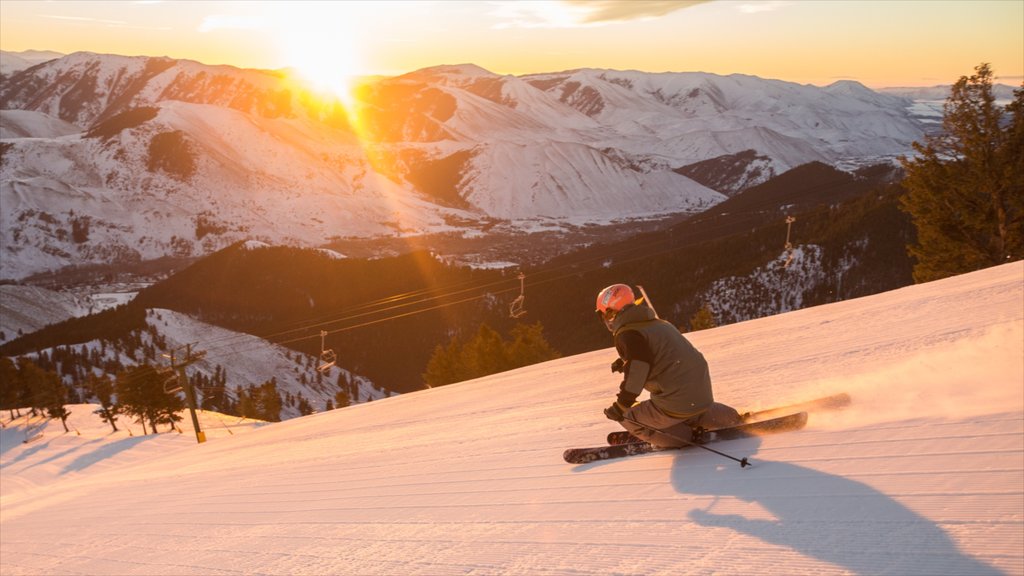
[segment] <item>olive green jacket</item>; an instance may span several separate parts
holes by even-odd
[[[708,365],[703,355],[669,322],[657,319],[652,309],[645,305],[630,305],[617,314],[612,324],[616,348],[625,362],[625,377],[620,387],[619,401],[637,397],[645,388],[650,394],[651,402],[660,410],[671,417],[686,419],[705,411],[714,401]],[[628,332],[638,333],[642,338],[637,338]]]

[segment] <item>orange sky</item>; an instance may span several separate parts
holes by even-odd
[[[855,1],[817,0],[704,1],[614,0],[488,1],[249,2],[237,1],[33,1],[3,0],[0,4],[0,49],[11,51],[31,49],[164,56],[256,68],[300,67],[329,85],[332,77],[354,74],[396,74],[439,64],[474,63],[499,74],[547,72],[584,67],[661,71],[702,71],[723,74],[738,73],[818,85],[851,78],[872,87],[949,84],[982,62],[990,62],[1000,82],[1019,86],[1024,75],[1024,0]]]

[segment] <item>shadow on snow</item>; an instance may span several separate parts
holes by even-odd
[[[1002,572],[961,552],[954,541],[933,521],[916,513],[889,496],[864,483],[790,463],[751,458],[752,467],[742,470],[732,463],[710,470],[706,466],[695,472],[693,458],[720,458],[714,454],[685,451],[677,456],[671,471],[672,485],[679,493],[714,497],[709,507],[689,511],[689,520],[703,527],[739,532],[771,544],[788,548],[804,556],[821,560],[858,574],[997,575]],[[772,515],[773,519],[755,519],[736,514],[716,513],[715,508],[721,499],[736,499],[759,506]],[[752,438],[726,443],[739,453],[755,454],[762,440]]]

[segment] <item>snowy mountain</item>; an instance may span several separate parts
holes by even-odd
[[[458,384],[258,427],[209,424],[210,440],[199,446],[189,433],[141,437],[113,433],[83,406],[71,406],[75,433],[64,434],[59,422],[4,418],[0,438],[0,572],[7,574],[289,574],[302,573],[400,574],[788,574],[1024,575],[1024,263],[1018,262],[962,276],[688,335],[710,362],[718,400],[745,410],[773,406],[843,391],[854,398],[844,411],[812,413],[803,431],[718,443],[714,448],[752,461],[747,469],[707,451],[664,452],[581,466],[563,463],[564,448],[598,444],[617,427],[600,413],[613,398],[618,381],[607,371],[615,350],[605,349]],[[25,445],[27,425],[43,435]]]
[[[919,87],[892,87],[879,89],[878,92],[885,94],[918,100],[932,102],[942,102],[949,97],[951,86],[947,85],[935,85],[937,86]],[[1012,100],[1014,91],[1016,87],[1005,84],[995,84],[993,87],[993,93],[997,102],[1001,102],[1005,103]]]
[[[822,88],[745,76],[587,69],[553,74],[501,76],[471,65],[433,67],[367,84],[359,92],[358,115],[351,120],[340,101],[323,100],[280,72],[240,69],[172,59],[77,53],[9,73],[0,89],[2,136],[0,143],[0,200],[3,204],[2,278],[15,279],[76,263],[124,264],[166,256],[197,257],[242,239],[315,246],[352,239],[441,233],[472,236],[487,232],[565,228],[702,212],[733,193],[812,160],[846,167],[886,160],[908,152],[924,131],[909,99],[877,93],[849,81]],[[697,183],[704,171],[685,168],[718,159],[713,178]]]
[[[15,72],[29,68],[38,64],[64,56],[64,54],[51,51],[28,50],[20,52],[0,51],[0,75],[9,75]]]
[[[20,335],[31,333],[49,324],[58,323],[68,318],[86,315],[93,309],[90,299],[74,294],[50,290],[40,287],[8,284],[0,285],[0,344],[12,340]]]

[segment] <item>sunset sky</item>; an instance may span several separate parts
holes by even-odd
[[[78,51],[185,58],[207,63],[266,69],[294,67],[327,84],[332,76],[375,74],[394,75],[434,65],[473,63],[499,74],[520,74],[588,67],[664,72],[701,71],[722,74],[738,73],[818,85],[851,78],[872,87],[950,84],[982,62],[990,62],[999,82],[1020,86],[1024,70],[1024,0],[790,1],[590,1],[568,0],[530,1],[417,1],[274,2],[154,0],[86,1],[1,0],[0,5],[0,50],[49,50],[66,53]]]

